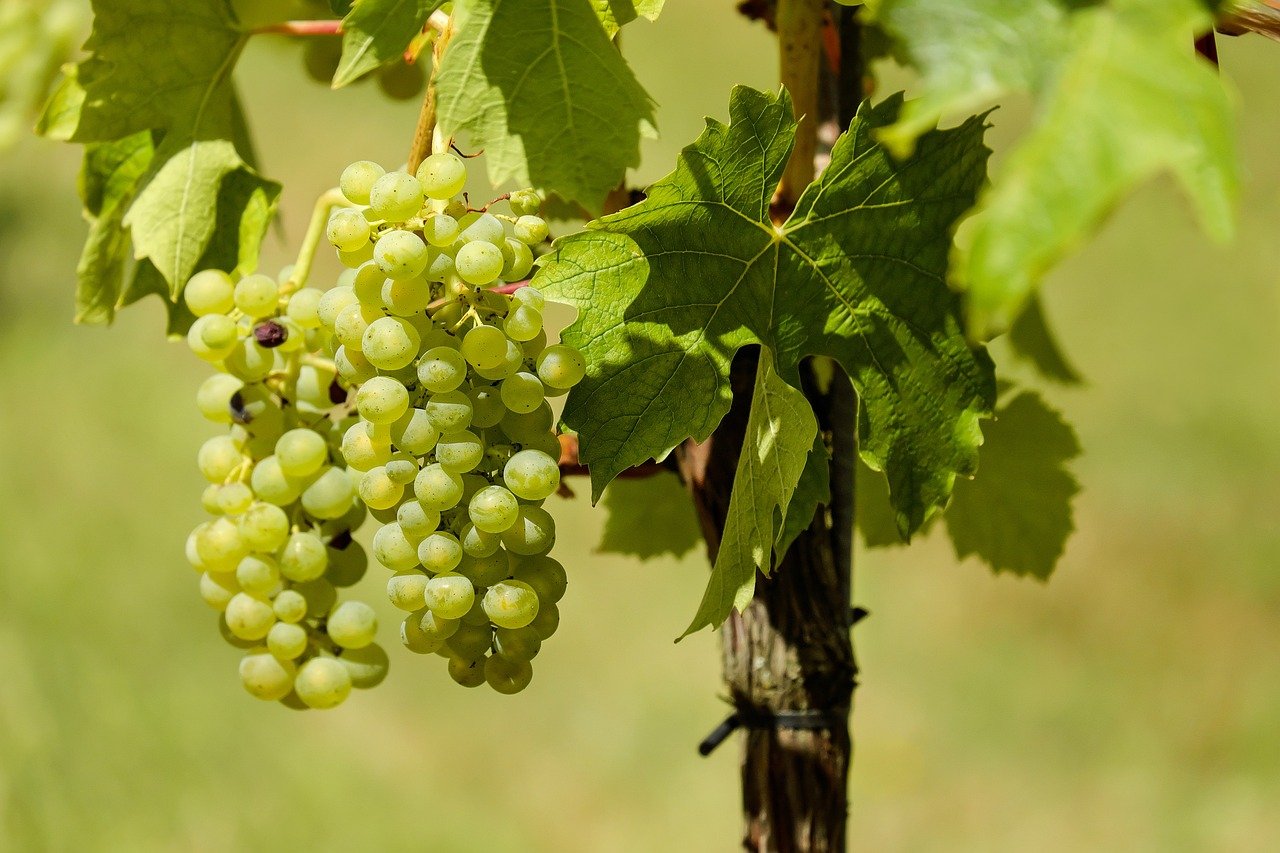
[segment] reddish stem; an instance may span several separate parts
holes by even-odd
[[[283,34],[301,36],[330,36],[342,34],[342,21],[338,19],[326,19],[322,20],[301,20],[287,21],[261,26],[252,30],[252,34]]]

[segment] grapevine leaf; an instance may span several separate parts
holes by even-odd
[[[563,419],[579,433],[581,458],[590,468],[595,496],[619,473],[690,437],[705,441],[729,407],[728,364],[739,347],[759,342],[774,352],[781,377],[796,387],[798,362],[806,355],[825,354],[840,362],[861,397],[860,450],[867,463],[888,473],[899,527],[906,536],[947,501],[955,475],[972,472],[980,439],[978,420],[989,413],[995,394],[992,365],[985,351],[967,346],[959,318],[959,302],[946,288],[944,273],[955,218],[971,205],[985,172],[984,121],[977,116],[956,129],[925,134],[913,159],[899,163],[873,141],[873,132],[895,118],[901,98],[862,108],[849,130],[836,142],[828,168],[803,194],[789,220],[776,228],[769,220],[770,202],[793,143],[795,126],[790,99],[738,86],[731,97],[729,126],[709,119],[706,131],[681,154],[675,172],[654,184],[644,202],[592,223],[585,232],[560,240],[535,277],[535,285],[578,308],[579,317],[563,338],[584,352],[590,372],[568,400]]]
[[[897,526],[885,476],[880,472],[874,471],[859,460],[856,467],[855,512],[856,525],[867,548],[891,547],[904,544]]]
[[[702,602],[682,638],[704,627],[718,627],[734,609],[741,611],[753,596],[756,572],[771,573],[774,563],[774,555],[784,531],[782,524],[818,433],[816,418],[805,396],[778,377],[771,354],[763,351],[759,360],[752,403],[718,552]]]
[[[85,15],[74,0],[46,2],[0,2],[0,151],[8,148],[30,132],[31,122],[49,94],[50,85],[57,76],[60,65],[70,57],[78,44]]]
[[[124,214],[148,168],[153,152],[151,134],[144,131],[115,142],[86,145],[85,159],[80,178],[80,188],[86,216],[90,221],[90,232],[77,266],[76,322],[92,324],[110,323],[121,300],[124,287],[124,268],[129,256],[129,236],[122,224]]]
[[[653,104],[600,23],[588,0],[549,0],[545,4],[512,0],[467,0],[457,6],[457,32],[445,53],[437,80],[440,128],[448,136],[467,130],[472,147],[485,149],[490,179],[496,184],[509,180],[556,194],[598,212],[607,192],[619,183],[627,167],[638,165],[641,126],[653,124]]]
[[[1016,355],[1030,362],[1044,377],[1069,385],[1081,384],[1082,378],[1069,361],[1048,325],[1041,300],[1033,294],[1009,330],[1009,344]]]
[[[978,472],[972,480],[962,480],[956,483],[954,499],[944,517],[958,558],[976,554],[997,573],[1005,571],[1047,579],[1064,550],[1065,542],[1073,529],[1072,502],[1080,487],[1066,465],[1081,452],[1073,429],[1037,395],[1023,392],[1004,405],[984,430],[986,438]]]
[[[814,444],[807,457],[802,474],[786,510],[775,550],[779,560],[784,556],[792,543],[812,522],[815,514],[820,506],[828,504],[831,500],[829,463],[830,455],[820,434],[814,438]]]
[[[592,5],[610,37],[616,34],[621,27],[641,17],[654,21],[660,14],[666,0],[591,0]]]
[[[357,0],[343,20],[342,55],[332,81],[334,89],[348,85],[370,71],[401,57],[415,36],[421,32],[431,14],[442,5],[443,0]]]
[[[644,559],[665,555],[683,556],[693,549],[701,539],[689,496],[674,474],[664,472],[650,477],[615,480],[605,492],[602,501],[608,512],[598,550],[631,555]]]
[[[170,299],[168,284],[161,273],[145,258],[137,261],[120,302],[121,307],[130,305],[149,295],[156,295],[164,302],[168,319],[166,333],[169,338],[178,338],[184,336],[196,318],[182,300],[174,301]]]

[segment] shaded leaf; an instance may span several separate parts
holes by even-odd
[[[675,474],[664,472],[648,477],[615,480],[604,493],[602,503],[607,514],[598,550],[635,556],[644,559],[665,555],[680,557],[692,550],[701,540],[691,499]]]
[[[817,435],[807,458],[799,481],[787,507],[781,530],[775,548],[777,560],[781,560],[797,537],[811,524],[819,507],[829,504],[831,499],[829,461],[831,457],[821,436]]]
[[[367,73],[387,63],[400,59],[412,41],[422,30],[431,14],[442,5],[443,0],[358,0],[350,9],[343,21],[342,54],[332,82],[334,89],[348,85]]]
[[[1069,385],[1080,384],[1082,378],[1067,358],[1050,328],[1044,315],[1042,300],[1035,295],[1028,300],[1025,308],[1014,322],[1009,332],[1009,344],[1016,355],[1030,362],[1044,377]]]
[[[590,0],[607,33],[612,36],[623,26],[641,17],[654,21],[660,14],[666,0]]]

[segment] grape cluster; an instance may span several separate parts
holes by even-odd
[[[350,282],[325,294],[331,308],[324,325],[338,343],[334,359],[340,381],[359,388],[354,398],[359,418],[344,434],[340,450],[350,470],[361,472],[357,493],[383,526],[373,535],[374,558],[394,572],[387,585],[392,604],[409,613],[401,627],[401,640],[412,652],[442,654],[455,681],[468,687],[487,683],[501,693],[519,692],[532,678],[531,660],[558,625],[557,603],[567,588],[564,567],[546,555],[555,541],[555,522],[542,505],[559,487],[559,444],[548,398],[563,395],[584,376],[585,363],[574,348],[548,344],[543,325],[544,296],[519,284],[532,270],[532,247],[547,240],[547,224],[535,214],[541,201],[529,190],[507,196],[511,216],[469,209],[460,194],[467,178],[464,160],[443,151],[427,157],[413,175],[360,160],[343,171],[339,188],[353,206],[333,211],[326,235],[353,272]]]
[[[389,658],[374,641],[377,624],[373,609],[359,600],[338,604],[336,588],[354,585],[365,574],[368,556],[352,536],[367,514],[339,452],[347,396],[326,356],[332,345],[322,320],[328,307],[324,294],[313,288],[291,289],[288,269],[278,279],[258,273],[235,281],[224,272],[205,269],[189,280],[183,296],[196,318],[187,336],[190,349],[220,371],[206,379],[197,392],[197,407],[208,420],[229,426],[226,433],[206,440],[197,454],[198,469],[208,482],[201,501],[212,519],[197,526],[187,539],[187,558],[201,574],[199,591],[206,602],[221,613],[219,627],[226,641],[247,651],[240,665],[240,678],[251,695],[296,707],[329,708],[341,704],[353,688],[375,687],[386,675]]]

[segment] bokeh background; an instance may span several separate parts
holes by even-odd
[[[673,645],[699,599],[708,569],[703,554],[644,562],[597,552],[604,517],[581,496],[556,507],[571,584],[560,630],[538,659],[532,688],[513,698],[455,687],[438,661],[399,651],[389,607],[382,634],[394,657],[391,679],[334,712],[302,714],[251,699],[237,683],[237,653],[222,643],[181,553],[185,533],[201,517],[194,450],[211,431],[191,405],[204,369],[182,346],[164,341],[162,307],[152,299],[124,312],[110,330],[71,325],[74,264],[84,231],[75,194],[77,150],[31,139],[0,158],[0,849],[20,850],[224,850],[729,851],[737,848],[736,747],[699,759],[694,745],[722,717],[715,636],[707,632]],[[976,562],[959,563],[938,534],[904,550],[856,554],[856,602],[873,612],[854,632],[863,673],[857,697],[851,831],[855,849],[905,851],[1256,851],[1280,849],[1280,335],[1279,46],[1254,38],[1222,41],[1222,66],[1238,90],[1246,180],[1238,240],[1227,248],[1208,244],[1168,180],[1147,187],[1047,282],[1047,310],[1088,385],[1046,392],[1080,430],[1078,532],[1049,584],[990,575]],[[368,86],[334,94],[305,79],[297,46],[267,40],[251,46],[239,74],[267,173],[286,184],[280,229],[264,265],[278,269],[301,232],[312,200],[351,159],[402,160],[417,106],[385,102]],[[679,0],[658,21],[628,27],[625,50],[659,106],[660,139],[646,143],[641,183],[663,175],[708,114],[724,118],[730,85],[775,86],[773,39],[720,0]],[[1028,119],[1016,102],[995,114],[997,151]],[[373,566],[361,590],[379,600],[383,571]],[[1030,379],[997,343],[1001,364]]]

